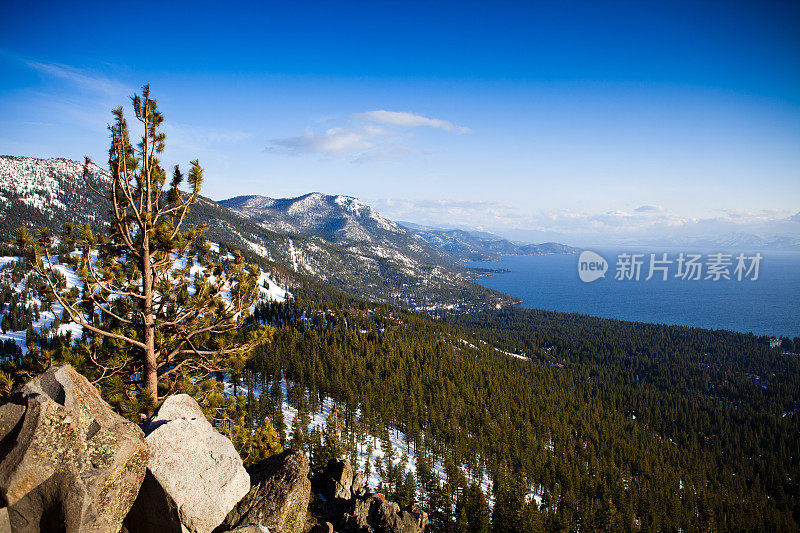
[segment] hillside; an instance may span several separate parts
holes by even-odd
[[[456,260],[441,248],[430,244],[402,226],[383,217],[371,207],[353,197],[327,195],[319,193],[311,193],[295,198],[274,199],[260,196],[243,196],[221,201],[220,205],[231,209],[272,230],[320,238],[361,255],[371,255],[389,259],[406,267],[409,272],[425,267],[438,267],[455,272],[461,272],[461,268],[456,265]]]
[[[470,275],[443,251],[429,246],[396,224],[381,217],[374,210],[352,198],[311,194],[292,201],[251,198],[237,205],[227,202],[233,209],[202,196],[188,218],[189,225],[207,224],[206,237],[228,248],[242,250],[251,261],[274,263],[300,275],[309,276],[357,297],[419,310],[496,308],[513,304],[516,299],[470,282]],[[47,228],[56,236],[66,222],[89,223],[96,231],[102,227],[110,203],[94,193],[88,184],[101,189],[108,184],[108,173],[93,165],[87,183],[83,180],[83,163],[64,159],[41,159],[0,155],[0,242],[11,243],[16,227]],[[265,210],[270,202],[283,207],[286,216],[269,218]]]

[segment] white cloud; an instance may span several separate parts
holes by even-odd
[[[320,154],[326,156],[346,156],[351,162],[386,161],[395,160],[410,153],[429,154],[439,151],[409,145],[409,141],[413,136],[409,129],[420,127],[428,127],[458,134],[469,132],[469,129],[456,126],[449,122],[410,113],[379,110],[355,114],[333,121],[342,124],[331,128],[320,134],[316,133],[310,128],[306,128],[304,135],[272,139],[266,149],[270,152],[281,152],[293,154]]]
[[[376,110],[355,114],[354,117],[359,120],[402,127],[430,127],[460,134],[469,133],[471,129],[464,127],[459,127],[447,121],[439,119],[431,118],[407,112],[401,112],[382,110]]]
[[[352,153],[361,153],[375,146],[374,139],[384,134],[383,129],[373,126],[363,127],[365,128],[350,129],[342,127],[330,128],[320,135],[315,134],[309,127],[302,136],[282,138],[271,141],[272,145],[267,148],[271,151],[278,149],[291,153],[315,153],[327,155],[332,155]]]
[[[448,227],[503,227],[512,226],[520,222],[522,214],[511,207],[501,202],[489,201],[449,200],[415,200],[393,199],[377,199],[370,203],[385,216],[395,220],[402,220],[419,223],[425,225]]]

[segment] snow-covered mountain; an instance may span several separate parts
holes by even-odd
[[[418,269],[439,268],[456,272],[461,272],[454,259],[443,249],[429,244],[404,227],[383,217],[374,209],[356,198],[341,195],[335,196],[315,192],[294,198],[273,199],[261,196],[243,196],[221,201],[220,205],[227,207],[249,218],[264,227],[273,231],[318,238],[340,246],[354,253],[387,259],[396,263],[408,272]]]
[[[224,249],[241,249],[248,259],[274,271],[270,263],[282,266],[285,278],[295,277],[295,283],[302,283],[303,276],[309,276],[361,298],[379,302],[388,302],[414,309],[469,308],[510,305],[515,299],[477,285],[470,280],[470,273],[458,265],[447,252],[426,242],[354,198],[314,193],[293,199],[277,200],[261,197],[246,197],[219,203],[201,197],[190,213],[188,225],[204,224],[208,225],[207,238],[221,244]],[[65,222],[88,223],[96,230],[102,229],[110,206],[107,201],[93,193],[90,186],[104,190],[109,184],[108,172],[92,166],[87,184],[83,177],[83,163],[64,159],[38,159],[26,157],[0,156],[0,244],[13,242],[15,229],[21,226],[32,228],[46,227],[57,237]]]
[[[274,229],[294,233],[317,235],[331,241],[356,241],[375,242],[380,234],[401,235],[406,233],[404,229],[394,222],[387,220],[371,207],[357,199],[349,196],[333,196],[316,192],[293,198],[276,199],[255,195],[241,196],[221,201],[220,204],[245,214]]]

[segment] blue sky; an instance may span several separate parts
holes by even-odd
[[[577,244],[687,238],[735,232],[800,236],[800,220],[789,219],[800,210],[800,3],[631,2],[621,3],[529,2],[319,2],[228,4],[193,2],[136,3],[138,12],[113,2],[6,4],[0,24],[0,154],[79,158],[86,154],[104,164],[110,108],[123,103],[142,83],[149,82],[167,118],[167,164],[198,158],[206,169],[205,194],[217,200],[244,193],[287,197],[315,191],[358,196],[392,218],[432,224],[483,228],[531,240],[553,238]]]

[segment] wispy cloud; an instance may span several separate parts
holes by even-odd
[[[302,135],[272,139],[266,148],[267,152],[281,152],[295,155],[304,154],[317,154],[329,157],[337,156],[344,157],[355,163],[371,161],[390,161],[411,153],[431,154],[438,150],[412,146],[407,142],[414,134],[410,131],[421,126],[458,134],[469,133],[470,129],[457,126],[445,120],[431,118],[411,113],[379,110],[358,113],[332,121],[339,124],[318,134],[309,126]]]
[[[17,104],[26,106],[28,123],[48,123],[38,125],[52,130],[50,134],[55,135],[58,129],[68,129],[71,135],[92,135],[92,132],[98,132],[100,136],[105,136],[105,127],[111,118],[111,108],[121,104],[126,104],[133,93],[134,87],[104,72],[92,69],[81,68],[61,63],[43,61],[0,49],[0,56],[40,75],[41,82],[27,90],[18,97]]]
[[[471,131],[469,128],[456,126],[449,121],[427,117],[407,112],[401,112],[382,110],[376,110],[355,114],[354,117],[358,120],[368,122],[412,128],[417,127],[428,127],[461,134],[468,133]]]
[[[16,60],[37,72],[42,76],[69,85],[71,90],[61,91],[59,86],[39,96],[47,101],[47,105],[59,109],[55,116],[77,117],[88,126],[95,128],[99,125],[105,125],[111,118],[111,109],[122,104],[128,114],[129,97],[139,89],[114,77],[93,70],[83,69],[60,63],[50,63],[14,56]],[[218,150],[220,145],[228,145],[248,139],[252,135],[246,131],[167,121],[163,128],[169,139],[168,146],[171,152],[182,154],[182,152],[205,153]]]
[[[267,147],[268,151],[282,150],[290,153],[301,154],[305,153],[331,155],[363,152],[375,146],[374,139],[385,134],[381,128],[370,126],[362,128],[352,129],[341,127],[331,128],[319,135],[314,133],[311,128],[306,128],[304,135],[271,140],[271,146]]]
[[[512,227],[520,222],[522,213],[502,202],[490,201],[454,200],[417,200],[395,199],[380,199],[371,201],[372,205],[383,214],[391,219],[415,222],[427,225],[447,227],[473,227],[477,228],[500,227]]]
[[[640,213],[654,213],[663,212],[664,208],[660,206],[656,205],[642,205],[634,210],[635,212]]]
[[[24,60],[25,64],[43,75],[59,79],[77,86],[86,91],[112,98],[118,99],[120,95],[131,95],[132,87],[118,80],[100,74],[58,63],[48,63],[31,60]]]

